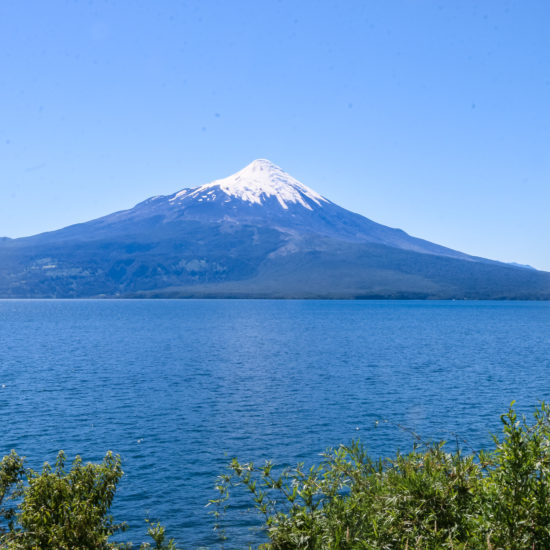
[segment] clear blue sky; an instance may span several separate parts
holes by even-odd
[[[151,195],[165,194],[233,173],[255,158],[268,158],[333,201],[374,220],[465,252],[501,260],[527,263],[550,271],[550,14],[549,1],[288,0],[113,1],[7,0],[0,3],[0,235],[15,237],[50,230],[129,207]]]

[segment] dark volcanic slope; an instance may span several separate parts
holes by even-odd
[[[0,240],[0,297],[176,296],[187,297],[292,297],[363,298],[381,297],[550,299],[550,274],[470,256],[408,235],[401,230],[389,228],[341,208],[302,184],[268,161],[258,160],[233,176],[192,189],[185,189],[170,196],[153,197],[130,209],[95,220],[27,238]]]

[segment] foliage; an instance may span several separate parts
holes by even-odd
[[[543,402],[535,412],[533,424],[518,418],[512,404],[508,412],[502,416],[503,432],[501,438],[494,437],[494,451],[465,454],[459,449],[448,453],[444,443],[416,445],[411,453],[384,460],[373,461],[359,442],[326,452],[320,464],[306,470],[303,464],[276,473],[273,464],[269,462],[262,466],[232,460],[229,474],[221,476],[218,483],[219,498],[212,501],[219,508],[215,513],[220,528],[230,494],[238,487],[244,487],[251,496],[255,507],[263,518],[269,542],[262,547],[267,550],[388,549],[496,549],[517,550],[550,548],[550,408]]]
[[[154,548],[148,543],[142,543],[139,550],[148,550],[152,548],[159,550],[176,550],[176,547],[174,539],[170,539],[167,544],[165,541],[165,527],[161,526],[160,523],[153,524],[147,520],[146,520],[149,525],[147,533],[153,540],[155,544]]]
[[[502,417],[503,434],[493,438],[493,451],[465,454],[459,448],[449,453],[444,443],[431,444],[417,443],[409,454],[398,453],[391,459],[373,460],[359,441],[326,452],[318,465],[308,468],[301,464],[292,469],[278,470],[270,461],[261,466],[232,460],[228,474],[220,476],[217,486],[219,498],[211,501],[216,507],[214,514],[220,535],[224,540],[224,516],[234,491],[244,488],[263,519],[268,541],[263,550],[378,550],[401,549],[505,550],[550,549],[550,407],[543,402],[535,411],[533,423],[517,415],[512,405]],[[64,453],[60,452],[53,468],[47,462],[40,472],[25,468],[23,459],[13,452],[0,461],[0,548],[7,550],[129,550],[133,545],[111,542],[111,536],[124,529],[124,524],[116,524],[109,512],[122,471],[120,458],[109,452],[100,464],[83,463],[78,455],[68,470]],[[139,550],[177,550],[173,539],[166,541],[165,528],[158,523],[149,522],[148,533],[154,543],[142,543]]]
[[[21,481],[24,473],[23,460],[13,450],[9,455],[5,456],[0,463],[0,535],[1,535],[13,529],[16,510],[14,506],[9,506],[10,502],[15,500],[21,496]]]
[[[9,548],[31,549],[38,548],[44,550],[83,548],[108,548],[108,538],[124,526],[114,524],[108,512],[116,490],[116,486],[123,473],[119,459],[108,452],[101,464],[83,464],[78,455],[69,471],[65,470],[65,454],[61,451],[58,455],[54,469],[47,462],[40,473],[29,469],[26,473],[27,484],[22,492],[22,499],[17,517],[18,527],[12,529],[6,538]]]
[[[509,548],[515,550],[527,548],[550,548],[550,408],[543,402],[534,414],[535,422],[530,426],[524,417],[520,420],[512,408],[502,417],[504,436],[501,440],[494,438],[495,450],[491,455],[483,455],[482,459],[489,462],[489,469],[483,495],[482,503],[487,512],[485,531],[495,547]]]
[[[119,481],[123,474],[120,457],[108,452],[100,464],[84,463],[78,455],[69,470],[66,469],[66,458],[63,450],[59,452],[54,469],[46,462],[40,472],[23,468],[23,460],[13,451],[0,462],[0,511],[8,526],[0,534],[0,548],[12,550],[86,550],[129,549],[132,544],[117,544],[109,541],[112,535],[125,529],[125,524],[115,524],[109,512]],[[154,546],[144,542],[139,549],[176,550],[173,539],[165,543],[165,529],[159,524],[149,524],[148,535],[154,540]],[[6,498],[17,499],[18,509],[1,507]]]

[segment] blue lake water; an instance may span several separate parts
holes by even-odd
[[[520,411],[530,412],[540,399],[550,400],[550,303],[543,302],[285,301],[195,300],[99,301],[0,301],[0,453],[15,449],[34,467],[55,459],[58,449],[97,462],[109,448],[122,455],[125,473],[112,508],[116,518],[130,522],[124,540],[144,541],[145,517],[164,522],[168,533],[187,548],[218,547],[206,503],[216,496],[212,486],[231,457],[259,461],[269,458],[281,465],[315,461],[324,449],[359,437],[376,456],[411,448],[411,436],[386,424],[375,428],[375,420],[389,419],[432,439],[465,437],[474,448],[489,445],[489,433],[499,431],[499,416],[514,398]],[[258,538],[247,530],[253,516],[240,511],[231,517],[233,538],[228,547],[242,547]]]

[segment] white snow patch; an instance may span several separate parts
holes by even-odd
[[[232,176],[214,181],[192,190],[184,190],[176,194],[170,201],[173,201],[178,198],[188,197],[199,198],[199,203],[202,199],[213,200],[216,196],[215,191],[219,189],[228,195],[253,204],[262,204],[266,198],[275,197],[283,209],[288,209],[288,203],[297,203],[307,209],[312,210],[310,204],[305,200],[306,198],[320,206],[328,200],[303,184],[266,159],[258,159],[253,162]]]
[[[169,198],[169,202],[172,202],[176,200],[177,199],[182,199],[186,196],[185,195],[191,190],[187,188],[185,189],[184,189],[175,194],[170,200]]]

